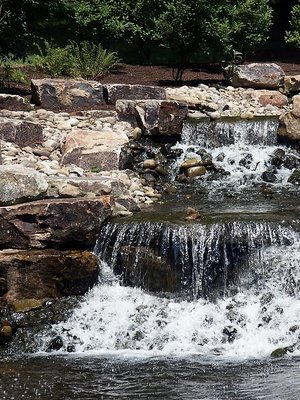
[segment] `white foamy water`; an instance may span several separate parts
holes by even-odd
[[[299,270],[300,257],[299,242],[286,248],[280,248],[273,246],[264,249],[256,256],[257,262],[261,262],[260,269],[266,272],[263,278],[249,290],[243,289],[243,281],[240,290],[235,296],[219,299],[214,302],[202,299],[189,302],[184,300],[165,298],[145,293],[140,289],[121,286],[118,280],[107,265],[102,265],[102,276],[100,282],[86,297],[84,301],[67,322],[53,327],[55,333],[63,338],[65,351],[71,344],[75,352],[117,353],[129,356],[139,354],[143,356],[200,354],[207,356],[220,356],[238,358],[259,358],[269,356],[274,349],[295,344],[298,340],[300,317],[299,284],[300,275]],[[300,355],[299,347],[295,345],[293,355]]]
[[[179,168],[183,161],[190,158],[194,158],[201,159],[200,154],[204,151],[211,155],[212,161],[215,167],[226,171],[227,175],[219,176],[215,181],[210,181],[210,174],[208,173],[198,179],[202,182],[208,182],[213,187],[224,187],[224,184],[239,189],[255,184],[263,182],[262,174],[267,170],[274,171],[276,175],[276,180],[273,184],[282,186],[288,184],[288,179],[292,171],[283,164],[276,168],[272,165],[272,157],[276,149],[281,149],[289,156],[300,162],[299,154],[295,151],[281,146],[276,146],[277,138],[278,120],[270,119],[265,120],[251,121],[219,122],[201,122],[197,124],[186,123],[183,129],[181,141],[174,146],[175,149],[181,149],[183,152],[174,165],[174,176],[178,175]]]

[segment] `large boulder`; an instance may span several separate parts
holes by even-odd
[[[30,106],[30,105],[25,102],[24,98],[20,97],[22,96],[7,94],[0,94],[0,110],[3,109],[7,110],[20,111],[25,111],[29,110]]]
[[[51,247],[49,248],[88,248],[94,245],[98,234],[100,225],[111,216],[113,201],[110,196],[102,196],[91,199],[87,198],[65,199],[51,199],[32,202],[12,206],[0,207],[0,249],[11,248],[22,249]]]
[[[20,203],[26,201],[31,201],[42,197],[46,194],[48,187],[48,183],[43,175],[33,169],[24,167],[19,165],[0,165],[0,205],[4,205]]]
[[[232,86],[237,87],[249,87],[256,88],[277,89],[283,85],[284,73],[281,67],[276,64],[272,63],[254,63],[246,65],[239,65],[236,69],[232,75]]]
[[[128,136],[123,131],[103,131],[81,130],[75,130],[67,136],[63,150],[62,165],[74,164],[86,170],[90,170],[96,168],[100,170],[107,170],[122,169],[126,164],[126,152],[121,152],[129,141]]]
[[[164,88],[156,86],[137,85],[119,84],[111,84],[105,86],[107,93],[108,104],[116,104],[116,101],[120,99],[134,100],[147,99],[166,100],[166,92]]]
[[[292,110],[283,114],[280,119],[282,125],[278,133],[280,135],[292,140],[300,140],[300,95],[297,95],[293,97],[293,105]]]
[[[17,143],[16,144],[21,147],[24,147],[28,146],[33,147],[37,145],[42,143],[44,139],[43,134],[43,129],[40,123],[33,122],[15,119],[0,118],[0,138],[5,141]]]
[[[87,250],[69,250],[63,251],[50,249],[44,250],[10,250],[0,251],[0,296],[4,296],[8,303],[16,304],[16,306],[29,306],[29,301],[20,303],[20,300],[34,300],[60,297],[66,295],[74,295],[83,294],[94,285],[97,280],[98,272],[97,257]]]
[[[32,103],[47,109],[61,109],[76,108],[74,109],[83,108],[93,108],[106,104],[104,97],[104,91],[101,83],[94,81],[84,81],[71,79],[67,80],[61,79],[37,79],[31,81],[32,93]]]
[[[139,100],[135,101],[131,100],[118,100],[116,104],[116,109],[120,120],[123,120],[129,122],[134,126],[139,126],[146,135],[176,135],[180,134],[182,130],[183,122],[187,116],[188,112],[188,107],[186,103],[182,103],[175,101],[147,100]]]

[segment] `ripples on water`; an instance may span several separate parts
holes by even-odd
[[[1,400],[17,399],[45,399],[65,400],[78,399],[82,400],[137,399],[160,399],[173,400],[177,399],[200,400],[251,400],[258,399],[281,400],[296,400],[300,398],[300,383],[299,379],[300,365],[300,359],[285,359],[278,361],[267,361],[227,362],[216,360],[204,360],[199,357],[179,358],[151,358],[145,359],[120,357],[99,357],[58,356],[54,357],[38,357],[16,360],[0,360],[0,375]]]

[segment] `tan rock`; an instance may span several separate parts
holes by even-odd
[[[205,174],[206,172],[206,168],[203,166],[197,166],[189,168],[185,171],[186,176],[191,178],[201,176]]]
[[[129,142],[127,135],[123,132],[103,131],[93,131],[77,130],[67,135],[67,137],[63,151],[62,164],[74,164],[86,170],[97,167],[100,170],[108,170],[121,169],[126,162],[121,153],[122,148]]]

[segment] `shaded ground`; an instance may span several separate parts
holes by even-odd
[[[175,82],[173,78],[173,71],[172,67],[162,66],[155,66],[133,65],[125,64],[122,68],[109,74],[100,81],[106,83],[138,84],[166,86],[174,86]],[[183,76],[183,80],[180,85],[196,86],[201,83],[208,84],[224,83],[221,67],[217,64],[208,64],[204,65],[199,65],[186,69]],[[30,84],[30,79],[46,77],[46,75],[31,68],[22,68],[22,71],[25,75],[27,79],[26,83],[7,82],[4,87],[0,88],[0,92],[15,94],[28,97],[31,93]],[[298,63],[294,62],[286,62],[273,60],[269,62],[275,62],[282,67],[286,75],[295,75],[300,74],[300,58]]]

